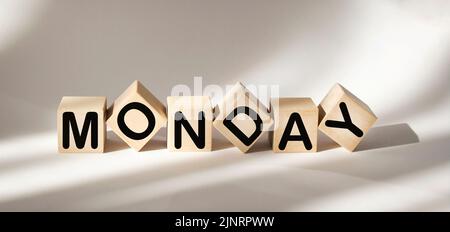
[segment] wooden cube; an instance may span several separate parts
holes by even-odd
[[[212,108],[209,97],[205,96],[171,96],[167,98],[168,108],[167,146],[169,151],[181,151],[190,152],[211,151],[212,145],[212,127],[213,117]]]
[[[240,149],[244,153],[248,151],[255,143],[262,134],[265,131],[269,130],[273,124],[273,121],[267,109],[245,86],[238,82],[226,95],[222,101],[214,108],[214,112],[215,118],[213,123],[214,127],[234,145]]]
[[[106,128],[105,124],[106,110],[106,97],[71,97],[67,96],[62,98],[57,113],[58,146],[59,153],[86,153],[91,152],[100,153],[104,152],[104,149],[106,137]]]
[[[148,90],[138,81],[134,81],[114,102],[108,110],[108,114],[107,125],[124,141],[131,147],[138,151],[140,151],[150,140],[157,132],[160,128],[165,126],[167,121],[166,110],[165,106]]]
[[[336,83],[319,105],[319,116],[320,120],[319,129],[320,130],[340,145],[350,151],[354,151],[357,146],[371,127],[376,122],[377,118],[368,106],[342,86]]]
[[[271,100],[271,112],[273,113],[274,123],[275,121],[274,128],[270,135],[272,145],[273,152],[317,152],[318,114],[318,108],[312,100],[311,98],[275,98]]]

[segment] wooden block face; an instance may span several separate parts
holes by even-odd
[[[106,128],[105,124],[106,110],[106,97],[63,97],[57,111],[58,148],[60,153],[103,153],[106,139]]]
[[[205,96],[172,96],[167,98],[168,106],[167,146],[169,151],[198,152],[211,151],[212,147],[212,127],[213,117],[212,108],[209,97]]]
[[[271,107],[275,123],[273,132],[271,132],[272,148],[274,152],[317,152],[318,108],[310,98],[276,98],[271,100]]]
[[[167,121],[166,110],[165,106],[139,82],[135,81],[115,100],[113,104],[108,110],[108,116],[107,125],[124,141],[131,147],[138,151],[142,149],[159,130],[160,128],[165,126]]]
[[[213,124],[215,128],[237,147],[243,152],[247,152],[255,143],[262,134],[262,132],[270,129],[273,124],[273,120],[266,107],[247,89],[239,81],[227,94],[225,97],[214,109],[215,118]]]
[[[336,84],[324,99],[319,106],[320,115],[321,121],[319,125],[319,129],[328,136],[340,145],[350,151],[354,150],[363,138],[364,136],[377,120],[377,118],[367,105],[339,84]]]

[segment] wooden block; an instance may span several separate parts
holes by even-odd
[[[213,117],[212,108],[209,97],[205,96],[171,96],[167,98],[168,106],[168,127],[167,146],[170,151],[183,151],[188,152],[211,151],[212,145],[212,125]]]
[[[106,128],[105,124],[106,110],[106,97],[69,97],[67,96],[62,98],[61,102],[57,111],[58,148],[60,153],[86,153],[91,152],[100,153],[104,152],[104,148],[106,137]]]
[[[319,105],[319,116],[320,120],[319,129],[328,136],[340,145],[350,151],[354,150],[363,138],[364,136],[377,120],[377,118],[368,106],[346,89],[339,84],[336,83]]]
[[[148,90],[138,81],[134,81],[114,102],[112,106],[108,110],[108,116],[107,125],[124,141],[131,147],[138,151],[140,151],[150,140],[157,132],[160,128],[165,126],[167,121],[166,110],[165,106]]]
[[[274,130],[271,132],[272,148],[274,152],[317,152],[318,111],[317,107],[311,98],[274,98],[271,102],[271,110],[273,114],[274,122]]]
[[[226,95],[222,101],[214,108],[214,112],[215,118],[213,123],[214,127],[232,143],[243,152],[247,152],[255,143],[261,135],[263,131],[269,130],[273,124],[273,121],[267,109],[245,86],[238,82]]]

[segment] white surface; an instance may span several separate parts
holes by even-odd
[[[221,2],[193,1],[188,4],[166,1],[134,1],[125,5],[120,1],[31,1],[2,1],[0,36],[0,118],[0,210],[123,210],[302,211],[342,210],[347,211],[450,210],[450,99],[449,95],[450,65],[450,9],[448,1],[307,1],[227,1]],[[135,79],[139,79],[161,99],[165,98],[175,84],[192,84],[193,75],[203,76],[205,84],[231,84],[238,79],[249,84],[279,84],[281,96],[311,96],[317,104],[335,82],[340,82],[367,103],[381,119],[360,146],[361,150],[352,154],[335,147],[324,137],[318,154],[275,154],[269,151],[264,138],[253,153],[241,155],[236,148],[227,147],[220,136],[216,136],[217,151],[209,153],[168,153],[164,148],[164,133],[159,134],[160,141],[141,154],[128,149],[111,133],[107,154],[58,155],[56,151],[55,115],[58,102],[63,95],[106,95],[110,103]]]

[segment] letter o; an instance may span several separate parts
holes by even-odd
[[[132,139],[137,140],[141,140],[145,138],[150,135],[153,130],[155,126],[155,117],[153,113],[148,107],[141,103],[137,102],[131,102],[122,108],[119,113],[117,118],[117,122],[120,129],[126,136]],[[143,113],[146,117],[148,121],[148,125],[144,132],[140,132],[142,133],[137,133],[133,131],[126,125],[125,120],[125,116],[128,111],[133,110],[131,109],[135,109],[138,110]]]

